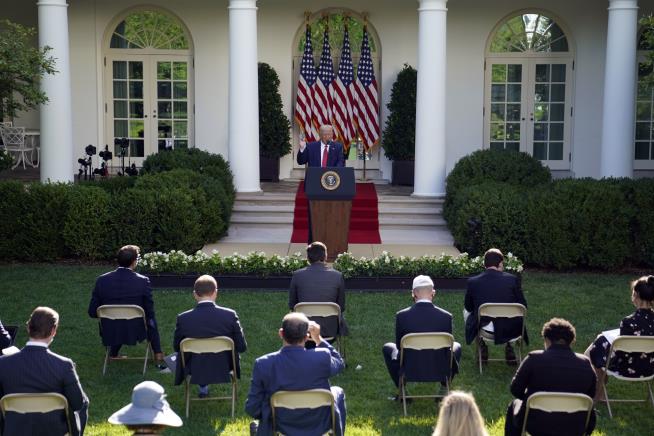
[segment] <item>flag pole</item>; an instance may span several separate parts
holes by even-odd
[[[364,183],[367,180],[366,175],[367,150],[365,144],[361,144],[363,145],[363,179]],[[363,11],[362,15],[363,21],[363,26],[364,32],[367,31],[367,26],[368,12]]]

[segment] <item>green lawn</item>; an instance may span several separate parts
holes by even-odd
[[[35,305],[48,305],[61,314],[59,333],[52,345],[53,351],[70,357],[76,361],[83,386],[91,401],[88,435],[127,434],[123,429],[106,424],[109,415],[130,401],[132,386],[143,380],[139,362],[121,362],[110,365],[106,378],[100,375],[104,352],[98,336],[97,321],[88,318],[86,312],[95,277],[110,267],[92,267],[40,265],[0,266],[0,317],[5,324],[24,324]],[[347,342],[348,369],[332,381],[346,390],[348,411],[348,435],[429,435],[438,412],[432,400],[419,400],[410,406],[410,416],[403,419],[400,405],[386,399],[395,393],[381,356],[382,344],[394,339],[394,312],[412,303],[407,290],[394,293],[352,293],[348,294],[346,315],[352,332]],[[582,352],[599,331],[616,327],[623,316],[631,312],[628,283],[634,277],[621,275],[561,274],[526,273],[523,281],[529,306],[528,325],[532,339],[531,348],[541,348],[539,333],[543,322],[554,316],[566,317],[577,326],[577,351]],[[169,430],[166,434],[204,435],[211,434],[248,434],[249,420],[243,409],[254,359],[281,346],[276,332],[286,310],[286,294],[282,292],[224,291],[218,302],[239,312],[249,346],[242,358],[243,377],[240,383],[237,417],[230,420],[228,402],[193,403],[191,416],[180,430]],[[491,363],[480,377],[475,364],[473,347],[464,345],[461,372],[453,384],[454,388],[473,391],[492,435],[503,435],[504,412],[510,400],[509,385],[514,369],[502,363]],[[608,419],[605,406],[600,406],[597,435],[645,435],[653,433],[654,409],[643,404],[625,405],[615,405],[614,420]],[[194,305],[190,290],[162,290],[155,292],[155,305],[164,351],[170,352],[176,314]],[[463,343],[463,323],[462,319],[463,293],[443,293],[436,296],[436,303],[455,315],[455,339]],[[149,368],[146,378],[163,384],[173,409],[183,416],[183,387],[173,385],[172,375],[160,375],[154,368]],[[645,397],[644,385],[636,387],[612,381],[610,388],[614,395]],[[503,347],[491,348],[491,356],[502,356]],[[27,335],[21,331],[18,344],[23,345]],[[144,348],[128,350],[139,355]]]

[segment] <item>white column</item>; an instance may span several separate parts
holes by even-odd
[[[446,162],[446,134],[445,130],[446,92],[446,44],[447,0],[419,0],[419,17],[417,94],[415,148],[414,196],[432,196],[445,195]]]
[[[257,14],[256,0],[230,0],[229,5],[229,82],[228,135],[229,161],[234,177],[237,192],[260,192],[259,165],[259,137],[257,45]]]
[[[74,149],[72,129],[71,81],[70,68],[68,19],[67,12],[68,6],[66,0],[39,0],[37,4],[38,8],[38,36],[40,49],[46,46],[52,47],[48,54],[55,58],[56,74],[46,75],[41,79],[41,88],[48,98],[48,102],[40,106],[40,142],[41,146],[40,167],[40,178],[42,182],[72,182],[74,177]]]
[[[633,177],[634,144],[635,100],[637,73],[637,48],[638,4],[637,0],[609,0],[609,11],[605,68],[601,151],[601,177]]]

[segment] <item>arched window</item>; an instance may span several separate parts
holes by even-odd
[[[634,163],[634,169],[639,170],[654,169],[654,95],[653,70],[651,56],[653,49],[651,36],[654,36],[654,29],[646,26],[641,29],[638,41],[638,84],[636,97],[635,126]]]
[[[513,17],[508,20],[496,31],[490,47],[490,52],[494,53],[529,52],[543,53],[552,52],[568,52],[568,42],[566,37],[560,26],[550,17],[537,13],[524,13]]]
[[[189,50],[189,43],[184,29],[179,22],[170,16],[157,11],[141,11],[129,15],[117,25],[112,35],[110,43],[110,48],[119,49],[144,49],[148,48],[159,49]]]
[[[486,54],[485,71],[486,94],[484,112],[484,128],[485,146],[494,149],[504,149],[528,152],[554,170],[570,170],[570,136],[572,119],[571,94],[573,67],[573,55],[569,36],[551,15],[539,12],[525,11],[507,17],[499,23],[489,37]]]

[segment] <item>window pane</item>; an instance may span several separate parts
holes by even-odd
[[[159,120],[158,123],[158,137],[161,138],[172,138],[172,121],[165,121]]]
[[[566,78],[566,65],[564,64],[553,64],[551,68],[552,72],[551,82],[565,82]]]
[[[550,127],[549,134],[549,139],[553,141],[562,141],[563,139],[563,129],[564,127],[563,123],[551,123],[549,129]]]
[[[131,102],[130,103],[130,118],[143,118],[144,112],[144,106],[142,101],[133,101]]]
[[[114,101],[114,118],[127,118],[127,101],[122,100],[124,101]]]
[[[137,81],[130,81],[129,84],[129,95],[130,99],[143,99],[143,82]]]
[[[158,114],[159,118],[164,119],[168,119],[172,118],[172,105],[170,101],[159,101],[158,104]]]
[[[129,125],[130,128],[129,133],[129,137],[132,138],[143,138],[144,136],[144,122],[140,120],[130,120]]]
[[[175,148],[188,148],[188,140],[175,140]]]
[[[536,81],[539,82],[549,82],[550,80],[549,69],[549,65],[547,64],[537,64],[536,67]]]
[[[635,139],[638,140],[648,140],[650,139],[650,135],[651,125],[649,122],[640,122],[636,123],[636,130]]]
[[[504,121],[505,119],[505,105],[501,103],[499,104],[492,104],[491,107],[491,121]]]
[[[637,103],[636,114],[636,119],[642,121],[647,121],[651,120],[651,104],[648,102],[639,102]]]
[[[142,62],[129,62],[129,78],[132,80],[136,79],[141,80],[143,79],[143,66]]]
[[[125,81],[114,81],[113,84],[113,97],[116,99],[126,99],[127,97],[127,82]]]
[[[508,74],[507,81],[510,82],[518,83],[522,82],[522,65],[518,65],[514,64],[512,65],[508,65]]]
[[[521,105],[519,104],[507,104],[507,120],[510,121],[520,121],[521,113]]]
[[[161,81],[157,83],[157,97],[160,99],[170,99],[171,97],[171,83],[169,82],[161,82]]]
[[[128,122],[125,120],[114,120],[114,137],[127,137],[128,135]]]
[[[546,160],[547,158],[547,143],[541,142],[534,142],[534,149],[533,156],[535,159],[542,160]]]
[[[519,141],[520,139],[520,123],[508,123],[506,126],[506,137],[507,141]]]
[[[136,157],[143,157],[144,155],[144,140],[138,140],[130,139],[129,144],[130,142],[130,152],[131,156]]]
[[[173,98],[178,99],[186,99],[187,97],[187,83],[185,82],[174,82],[173,85]]]
[[[521,100],[521,85],[517,84],[512,84],[514,85],[507,85],[507,101],[512,102],[520,102]]]
[[[561,142],[551,142],[549,145],[549,160],[563,160],[563,143]]]
[[[492,123],[491,126],[491,137],[490,135],[491,140],[504,140],[505,138],[505,128],[504,124],[494,123]]]
[[[548,119],[548,105],[546,104],[536,104],[534,108],[534,120],[537,121],[547,121]]]
[[[174,118],[178,119],[183,118],[181,119],[185,119],[188,117],[187,108],[187,102],[179,102],[175,101],[173,107],[174,105]]]
[[[171,78],[171,63],[169,62],[158,62],[157,65],[157,79],[162,80],[170,80]]]
[[[491,142],[490,145],[490,149],[493,150],[503,150],[504,148],[504,143],[502,142]]]
[[[652,90],[650,86],[648,84],[644,83],[639,83],[638,86],[638,99],[644,100],[648,100],[651,99]]]
[[[177,138],[184,138],[188,137],[187,121],[174,121],[174,137]]]
[[[547,127],[548,127],[547,123],[536,123],[534,126],[534,140],[539,141],[547,141],[548,139],[548,132]]]
[[[496,102],[503,102],[505,101],[506,91],[506,85],[493,84],[491,87],[491,101]]]
[[[507,142],[506,145],[506,150],[508,150],[518,152],[520,143],[518,142]]]
[[[565,85],[561,84],[554,84],[552,85],[551,86],[551,100],[549,101],[558,102],[564,102],[565,100]]]
[[[502,65],[494,64],[496,65],[492,65],[492,82],[497,83],[504,83],[506,80],[506,65]]]
[[[173,65],[173,79],[176,80],[187,80],[188,76],[187,70],[188,70],[187,66],[187,62],[174,62]]]
[[[539,84],[535,86],[535,101],[538,102],[546,102],[550,101],[549,98],[549,85],[545,84]]]
[[[649,160],[650,156],[649,155],[650,143],[648,142],[636,142],[635,147],[635,159],[638,160]]]
[[[565,105],[562,103],[558,103],[560,104],[551,104],[550,107],[550,120],[553,121],[564,121],[564,109]]]
[[[123,61],[113,61],[113,78],[116,79],[127,79],[127,62]]]

